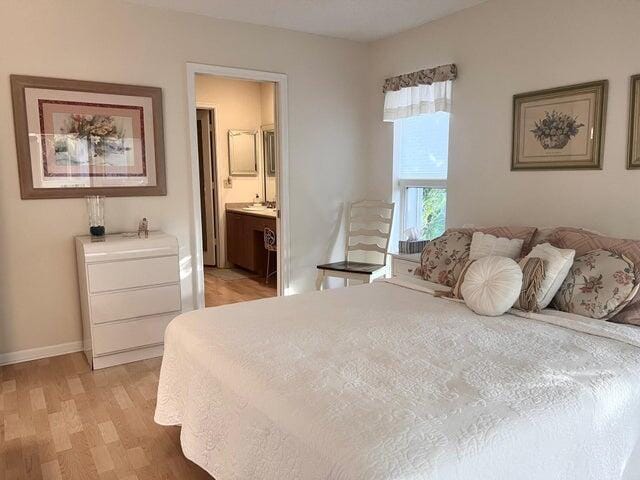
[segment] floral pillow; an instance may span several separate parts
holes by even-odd
[[[450,287],[454,287],[459,276],[469,257],[471,241],[471,236],[467,234],[458,232],[447,233],[429,242],[425,247],[421,255],[421,267],[416,270],[416,275],[420,275],[425,280]]]
[[[638,283],[633,263],[622,254],[600,249],[582,255],[575,260],[569,273],[554,298],[554,304],[559,310],[597,319],[608,319],[626,306],[637,292],[636,284]]]

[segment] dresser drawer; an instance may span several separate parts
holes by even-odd
[[[91,320],[94,325],[113,321],[177,311],[181,309],[181,301],[179,284],[161,286],[91,295],[90,300]]]
[[[419,267],[419,263],[411,262],[399,259],[393,259],[393,276],[414,276],[415,269]]]
[[[89,264],[87,268],[89,288],[91,293],[171,283],[179,282],[178,261],[177,255],[152,258]]]
[[[115,323],[95,326],[93,330],[93,343],[94,355],[102,355],[120,351],[133,349],[163,343],[165,330],[168,324],[177,315],[175,314],[155,316]]]

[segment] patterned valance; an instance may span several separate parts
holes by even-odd
[[[396,91],[406,87],[413,87],[421,85],[430,85],[436,82],[443,82],[453,80],[457,77],[457,68],[455,64],[450,64],[422,70],[389,78],[384,81],[383,92]]]

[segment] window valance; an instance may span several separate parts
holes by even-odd
[[[403,88],[409,87],[413,87],[421,85],[430,85],[434,83],[455,80],[457,76],[457,68],[455,64],[448,64],[433,68],[425,69],[410,73],[388,78],[384,81],[383,92],[385,93],[389,91],[397,91]]]
[[[451,107],[452,81],[457,77],[457,69],[454,63],[398,76],[386,79],[383,89],[385,96],[383,121],[390,121],[437,112],[450,112]]]

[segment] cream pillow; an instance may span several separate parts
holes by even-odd
[[[555,247],[548,243],[544,243],[535,246],[527,256],[520,262],[524,265],[529,258],[541,258],[544,262],[544,275],[538,296],[538,309],[541,310],[545,308],[552,302],[554,297],[562,285],[573,264],[575,254],[575,250],[569,249],[560,249]],[[519,303],[516,303],[515,307],[520,308]]]
[[[479,315],[492,316],[501,315],[511,308],[521,292],[523,274],[518,264],[513,259],[497,256],[488,256],[479,259],[471,264],[466,271],[460,290],[466,304],[469,308]]]
[[[515,259],[519,257],[522,251],[523,243],[523,239],[510,239],[501,237],[497,237],[493,235],[480,232],[475,232],[472,237],[469,259],[474,260],[488,256],[497,256]]]

